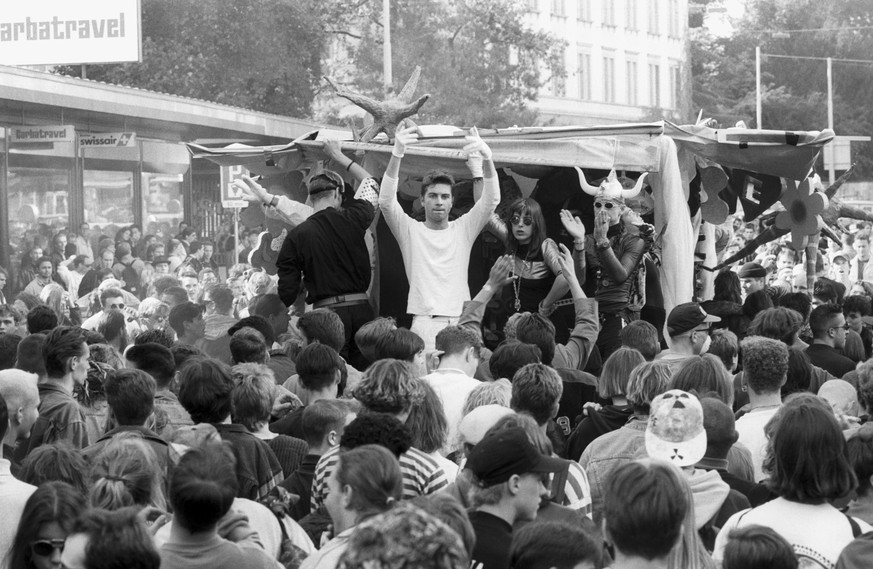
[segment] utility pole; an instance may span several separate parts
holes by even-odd
[[[390,95],[393,91],[392,63],[391,46],[390,15],[390,0],[383,0],[383,12],[382,16],[383,30],[383,83],[386,96]]]
[[[758,130],[762,130],[762,103],[761,80],[761,50],[760,46],[756,46],[755,51],[755,63],[756,85],[756,121]]]
[[[828,128],[833,131],[834,127],[833,92],[832,67],[832,57],[827,57],[827,102],[828,124]],[[835,155],[834,142],[825,146],[825,152],[830,158],[828,165],[829,179],[829,184],[834,184],[835,180]]]

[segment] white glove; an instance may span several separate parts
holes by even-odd
[[[410,127],[397,131],[395,134],[394,146],[392,152],[393,155],[399,158],[403,158],[407,146],[418,139],[418,127]]]

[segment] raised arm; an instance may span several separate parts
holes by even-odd
[[[498,176],[492,158],[492,150],[479,135],[478,130],[474,126],[466,137],[468,144],[463,148],[468,157],[467,162],[474,180],[474,193],[479,177],[483,180],[481,198],[476,201],[473,207],[462,219],[468,227],[470,235],[475,236],[485,227],[500,201],[500,193]]]
[[[594,230],[595,250],[602,270],[610,279],[619,284],[625,282],[633,272],[645,250],[645,242],[641,239],[633,240],[630,246],[623,251],[620,260],[615,254],[607,237],[608,225],[608,215],[605,210],[601,210],[595,217],[595,226]]]
[[[486,306],[497,292],[518,277],[511,274],[514,262],[513,256],[508,254],[499,257],[490,270],[489,277],[485,284],[476,296],[465,304],[464,309],[459,319],[458,325],[468,328],[481,334],[481,324]]]
[[[313,212],[312,207],[291,199],[286,196],[279,196],[271,194],[253,179],[244,175],[242,179],[235,180],[232,184],[235,189],[240,192],[243,199],[248,202],[262,204],[265,208],[265,214],[272,218],[280,219],[295,227],[307,219]]]
[[[392,155],[383,177],[379,195],[379,205],[387,223],[395,234],[408,216],[403,211],[396,198],[399,174],[400,164],[405,152],[407,145],[418,139],[418,127],[409,127],[396,132]]]
[[[561,210],[560,215],[560,219],[565,229],[572,238],[574,243],[573,254],[575,273],[580,284],[584,284],[586,275],[586,258],[585,254],[586,238],[585,227],[578,216],[573,216],[569,210]]]
[[[339,169],[345,170],[354,177],[357,182],[361,182],[367,178],[373,177],[367,170],[346,156],[342,151],[339,141],[333,140],[325,140],[322,144],[323,151],[327,154],[331,161],[339,166]]]
[[[569,369],[583,369],[586,363],[600,331],[597,301],[586,297],[575,274],[573,256],[566,246],[560,244],[560,263],[574,300],[575,316],[574,328],[571,332],[569,341],[565,344],[556,347],[556,354],[553,367],[565,367]],[[564,361],[557,362],[559,358]]]

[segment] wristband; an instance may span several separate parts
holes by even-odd
[[[398,155],[398,149],[397,151],[396,147],[392,149],[392,155],[395,157],[399,158],[403,158],[405,154],[405,151],[401,152]]]
[[[272,207],[276,207],[278,205],[279,201],[279,197],[274,195],[275,196],[271,196],[271,199],[268,205]]]
[[[585,241],[583,240],[574,240],[574,249],[578,251],[580,251],[584,250],[585,246]]]
[[[354,161],[350,161],[346,168],[345,167],[346,172],[350,172],[350,168],[356,163]]]

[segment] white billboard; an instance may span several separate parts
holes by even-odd
[[[3,1],[3,6],[0,10],[0,65],[41,65],[110,63],[142,61],[140,0],[29,0],[19,2]]]

